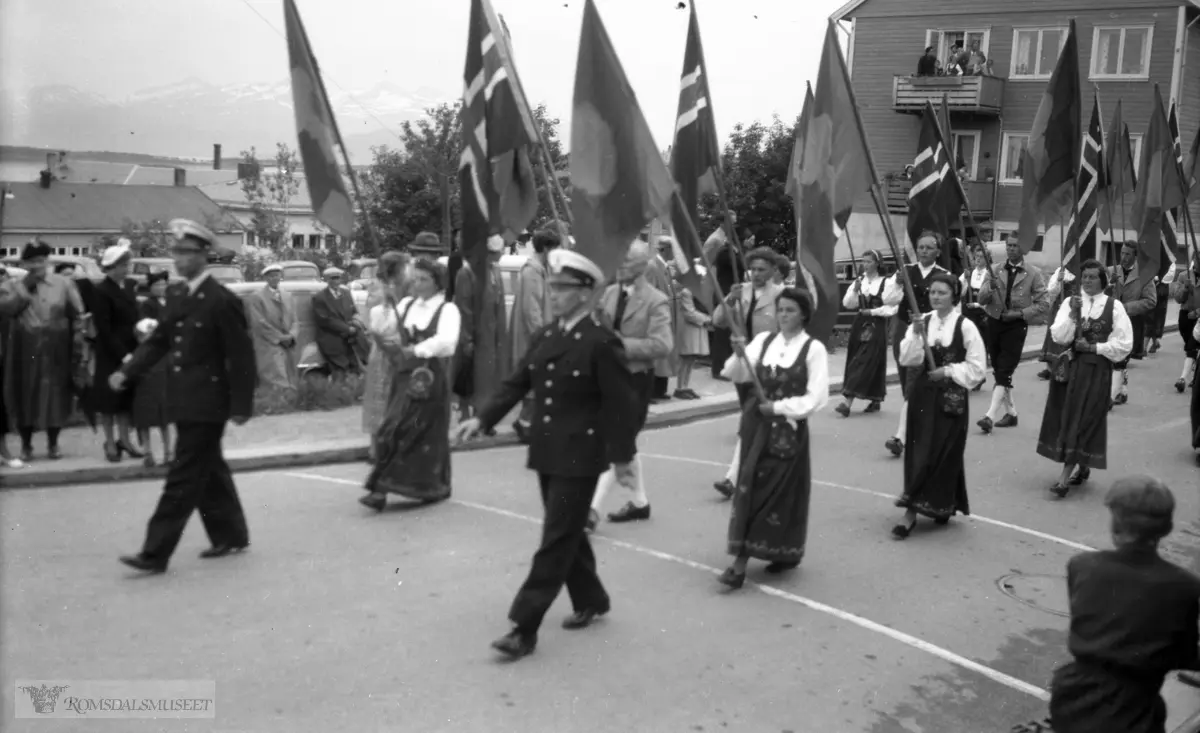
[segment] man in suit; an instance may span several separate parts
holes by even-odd
[[[350,291],[341,284],[345,273],[337,267],[329,267],[323,273],[327,288],[316,293],[312,298],[313,317],[316,327],[316,343],[330,370],[332,377],[343,377],[350,373],[360,373],[368,358],[370,345],[366,329],[359,319]]]
[[[646,277],[650,285],[667,296],[670,309],[672,334],[676,332],[679,315],[679,309],[674,280],[667,264],[674,257],[672,237],[659,237],[655,247],[655,254],[651,259],[647,268]],[[667,356],[655,362],[655,375],[652,396],[652,402],[669,399],[669,380],[678,373],[680,361],[677,344],[673,344],[671,351]]]
[[[759,333],[777,330],[776,301],[785,286],[774,282],[779,257],[769,247],[759,247],[749,252],[745,257],[751,281],[747,284],[739,283],[732,286],[724,301],[716,307],[713,316],[713,326],[730,329],[736,321],[734,332],[743,335],[748,343]],[[727,499],[733,494],[740,461],[740,440],[734,450],[733,457],[724,479],[715,483],[713,487]],[[753,393],[753,384],[736,384],[739,403],[744,406]],[[713,368],[718,371],[725,366],[714,363]]]
[[[989,409],[983,418],[977,423],[984,433],[990,433],[994,427],[1014,427],[1018,425],[1018,414],[1012,394],[1013,389],[1012,378],[1021,358],[1029,325],[1043,323],[1050,306],[1045,277],[1040,269],[1025,262],[1022,249],[1016,237],[1010,237],[1006,244],[1007,262],[993,265],[979,290],[978,301],[983,304],[987,319],[987,351],[991,356],[995,384]]]
[[[882,299],[885,306],[898,306],[896,319],[893,323],[892,344],[893,356],[897,364],[899,379],[905,399],[901,407],[897,432],[885,443],[885,447],[895,456],[902,455],[906,434],[907,400],[908,382],[910,378],[909,370],[899,364],[899,346],[913,318],[904,285],[906,280],[911,283],[920,313],[927,313],[932,310],[928,292],[929,278],[936,272],[948,273],[946,269],[937,264],[942,244],[942,236],[934,232],[926,231],[919,236],[916,247],[917,263],[904,266],[885,283]]]
[[[477,417],[464,421],[455,430],[457,440],[467,439],[496,424],[527,394],[533,394],[534,412],[529,435],[528,468],[537,472],[545,514],[541,541],[529,573],[510,608],[511,631],[491,644],[495,649],[515,659],[533,653],[542,619],[565,584],[575,612],[562,623],[565,629],[581,629],[611,609],[610,599],[596,573],[596,560],[585,531],[591,499],[600,474],[612,464],[623,482],[632,480],[637,418],[644,400],[635,390],[620,339],[590,312],[595,289],[605,279],[599,267],[577,251],[555,248],[549,257],[552,322],[539,332],[515,370],[481,408]]]
[[[653,255],[648,243],[635,239],[617,273],[617,282],[607,288],[600,302],[601,318],[621,339],[639,400],[639,406],[634,427],[636,434],[644,427],[654,387],[655,362],[669,354],[674,344],[674,332],[671,325],[670,306],[667,296],[652,286],[647,280],[646,273]],[[649,519],[651,510],[646,493],[639,459],[634,464],[633,481],[622,485],[633,491],[633,497],[618,510],[607,515],[609,520],[617,523]],[[593,531],[599,519],[599,512],[608,491],[617,480],[616,471],[609,471],[600,477],[588,516],[588,529]]]
[[[110,376],[110,386],[117,391],[146,373],[164,357],[167,361],[166,417],[177,429],[175,461],[171,463],[161,498],[150,521],[142,552],[119,558],[126,565],[147,572],[164,572],[194,509],[198,509],[212,546],[200,554],[204,558],[217,558],[245,549],[249,543],[248,528],[229,467],[223,457],[221,443],[227,420],[242,425],[251,417],[256,376],[255,353],[241,299],[207,275],[207,253],[217,240],[209,229],[192,221],[176,219],[169,224],[175,240],[172,251],[177,271],[188,282],[172,286],[161,323],[124,365]]]
[[[1153,312],[1157,302],[1156,286],[1152,277],[1139,286],[1139,274],[1137,258],[1139,244],[1135,241],[1127,241],[1122,244],[1119,264],[1109,268],[1110,294],[1124,305],[1133,329],[1133,350],[1129,358],[1114,366],[1112,396],[1114,404],[1123,404],[1127,403],[1128,367],[1129,359],[1142,359],[1144,355],[1144,335],[1146,328],[1146,320]]]

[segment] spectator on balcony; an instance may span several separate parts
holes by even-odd
[[[972,47],[968,55],[967,70],[968,75],[979,76],[990,75],[990,64],[985,56],[980,50],[977,44]]]
[[[960,43],[956,43],[951,46],[949,54],[943,67],[946,76],[960,76],[964,74],[967,61],[967,57]]]
[[[937,61],[934,46],[930,46],[925,49],[925,54],[919,59],[916,76],[933,76],[937,75]]]

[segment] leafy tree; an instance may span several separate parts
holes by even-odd
[[[410,162],[404,152],[384,146],[373,148],[374,162],[360,177],[360,186],[364,199],[364,205],[383,250],[404,248],[421,231],[441,229],[442,219],[442,204],[439,187],[433,184],[420,168]],[[364,230],[365,222],[360,218],[357,241],[369,244],[370,238]]]
[[[402,125],[402,138],[404,146],[404,162],[424,177],[437,193],[440,209],[438,219],[425,222],[432,232],[432,226],[436,224],[441,232],[442,242],[447,245],[451,242],[452,226],[459,196],[457,178],[462,143],[461,100],[452,104],[446,103],[425,109],[425,117],[414,123],[406,120]]]
[[[251,166],[253,173],[240,181],[242,190],[251,208],[251,227],[256,240],[272,248],[278,248],[289,243],[289,226],[287,214],[292,200],[299,192],[300,182],[296,175],[300,162],[297,153],[284,143],[278,143],[275,158],[275,170],[270,173],[264,173],[255,148],[251,147],[248,151],[242,151],[243,162]]]
[[[548,167],[558,179],[567,199],[566,206],[570,206],[570,192],[568,162],[568,156],[564,154],[559,136],[560,118],[551,117],[545,104],[540,104],[532,110],[535,123],[538,127],[545,142],[550,159]],[[553,210],[550,204],[550,194],[544,174],[545,170],[541,164],[541,153],[539,149],[532,158],[535,180],[537,182],[539,206],[534,218],[528,227],[531,231],[553,223]],[[565,224],[568,214],[563,211],[564,202],[556,199],[555,203],[558,208],[559,216]]]

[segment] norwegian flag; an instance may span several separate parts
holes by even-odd
[[[465,69],[462,115],[462,134],[464,141],[459,170],[462,204],[462,230],[464,258],[478,261],[485,255],[487,237],[498,234],[514,237],[525,229],[537,211],[537,191],[529,156],[531,146],[537,145],[538,137],[532,116],[514,67],[507,33],[488,0],[472,0]]]
[[[927,101],[918,146],[918,153],[913,164],[912,180],[913,184],[908,195],[908,232],[914,247],[922,232],[928,230],[945,237],[947,229],[946,213],[950,207],[946,203],[946,198],[955,194],[953,184],[947,177],[953,174],[947,152],[943,145],[939,131],[937,115],[931,103]]]
[[[1103,144],[1103,136],[1098,99],[1094,98],[1093,108],[1087,132],[1082,141],[1082,153],[1075,186],[1076,202],[1068,228],[1069,234],[1062,256],[1063,265],[1074,274],[1078,275],[1080,264],[1084,261],[1098,256],[1099,193],[1108,187]]]

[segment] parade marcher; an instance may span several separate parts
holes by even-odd
[[[1174,385],[1177,392],[1182,393],[1194,383],[1196,371],[1197,358],[1200,354],[1200,342],[1192,335],[1196,325],[1200,320],[1200,258],[1196,258],[1190,268],[1182,262],[1177,264],[1175,277],[1170,287],[1170,296],[1180,305],[1178,319],[1178,329],[1184,344],[1184,352],[1183,368],[1179,378]]]
[[[1192,446],[1196,453],[1196,461],[1200,464],[1200,386],[1197,385],[1197,380],[1193,379],[1191,400],[1190,407],[1190,418],[1192,433]],[[1192,336],[1194,341],[1200,342],[1200,319],[1198,319],[1193,327]]]
[[[342,285],[344,271],[336,267],[328,267],[322,274],[328,286],[312,296],[311,302],[316,332],[316,343],[333,377],[343,379],[347,374],[360,374],[369,356],[369,342],[366,335],[366,328],[360,321],[349,289]]]
[[[814,310],[813,297],[803,288],[785,288],[777,298],[778,331],[759,333],[746,348],[749,369],[740,357],[731,356],[723,370],[736,384],[753,383],[750,370],[754,369],[767,401],[754,397],[744,406],[738,433],[743,450],[736,492],[732,500],[726,551],[736,559],[719,578],[719,582],[735,589],[743,586],[749,558],[768,561],[766,572],[776,574],[797,567],[805,555],[811,486],[810,433],[807,418],[822,409],[828,400],[829,382],[827,353],[822,343],[809,336],[804,329]]]
[[[710,354],[708,334],[711,328],[712,317],[696,306],[696,298],[681,279],[683,273],[672,267],[675,284],[674,288],[678,317],[675,330],[676,349],[680,357],[680,363],[675,390],[673,396],[678,399],[691,400],[700,399],[700,395],[690,388],[690,379],[697,360]]]
[[[842,417],[849,417],[854,399],[868,400],[868,405],[863,412],[878,412],[886,396],[887,350],[887,331],[889,319],[896,314],[897,307],[883,305],[883,295],[886,279],[881,272],[882,256],[877,250],[867,250],[859,260],[861,271],[847,290],[842,302],[843,309],[857,311],[848,339],[842,392],[843,400],[835,409]]]
[[[414,261],[409,275],[408,288],[410,294],[395,305],[400,338],[398,344],[389,341],[385,332],[379,342],[380,347],[393,353],[395,371],[391,385],[387,413],[375,437],[376,459],[365,485],[369,493],[358,501],[379,512],[385,507],[388,493],[429,503],[445,500],[451,494],[451,470],[449,445],[452,359],[459,343],[460,315],[453,303],[446,303],[444,295],[445,272],[440,264],[422,257]]]
[[[48,260],[52,249],[41,241],[31,241],[22,250],[20,266],[28,272],[23,279],[9,278],[0,289],[0,314],[12,319],[4,354],[4,399],[11,427],[17,427],[22,443],[21,461],[27,462],[33,459],[33,435],[39,431],[46,431],[49,459],[60,459],[62,455],[58,442],[60,431],[70,418],[74,405],[73,365],[77,338],[90,320],[79,292],[71,279],[49,272]]]
[[[170,288],[163,318],[151,336],[137,348],[132,359],[110,377],[110,387],[118,390],[139,378],[160,361],[167,360],[167,413],[177,432],[175,460],[170,465],[161,497],[149,522],[146,539],[140,553],[119,558],[125,565],[147,572],[164,572],[194,509],[198,510],[212,546],[200,554],[204,558],[216,558],[246,549],[250,537],[232,475],[223,455],[221,443],[228,421],[243,425],[251,416],[257,373],[253,346],[241,299],[207,274],[207,255],[218,239],[209,229],[193,221],[176,219],[169,226],[175,240],[171,252],[177,272],[188,282]]]
[[[400,334],[396,305],[405,294],[405,282],[410,259],[407,253],[391,250],[380,256],[377,265],[376,278],[371,284],[367,300],[367,324],[372,343],[365,376],[362,415],[362,430],[372,437],[368,449],[368,460],[374,462],[376,458],[376,446],[374,438],[383,422],[388,407],[392,381],[397,367],[392,355],[399,348]]]
[[[1049,311],[1051,322],[1063,304],[1073,295],[1077,285],[1075,275],[1067,268],[1060,266],[1055,271],[1047,282],[1047,299],[1052,305]],[[1047,328],[1045,333],[1042,351],[1039,360],[1048,365],[1040,371],[1037,376],[1044,381],[1052,378],[1051,368],[1056,362],[1058,356],[1067,348],[1055,342],[1052,336],[1052,328]]]
[[[133,386],[132,418],[140,444],[145,454],[144,465],[151,468],[157,464],[151,440],[152,429],[158,430],[162,447],[163,463],[169,465],[173,460],[173,442],[170,437],[170,419],[167,413],[167,366],[165,358],[149,368]],[[139,320],[136,331],[139,344],[148,339],[164,318],[169,277],[169,272],[162,271],[148,274],[146,284],[148,295],[139,305]]]
[[[945,271],[929,274],[925,289],[933,312],[913,321],[900,344],[900,361],[911,370],[907,416],[908,443],[904,458],[904,491],[894,504],[906,510],[903,523],[893,527],[892,534],[896,539],[906,539],[915,527],[918,515],[929,517],[939,524],[946,524],[955,513],[970,514],[964,463],[969,420],[968,392],[985,376],[985,349],[982,338],[971,321],[956,312],[958,282]],[[937,368],[929,370],[924,346],[929,345]]]
[[[900,456],[904,450],[908,420],[907,413],[910,371],[900,360],[900,345],[910,324],[914,320],[906,294],[905,281],[910,281],[920,313],[928,313],[931,307],[929,302],[928,287],[931,276],[949,272],[937,263],[942,243],[941,235],[927,230],[919,236],[916,246],[917,263],[904,266],[888,279],[884,289],[883,302],[885,306],[898,306],[892,334],[892,352],[897,365],[898,375],[904,401],[901,407],[896,435],[885,442],[885,448],[895,456]]]
[[[561,245],[561,234],[557,231],[548,228],[535,232],[531,240],[534,252],[523,265],[518,275],[513,294],[513,308],[510,316],[511,358],[517,362],[522,358],[534,336],[542,330],[550,320],[549,309],[547,279],[549,253]],[[532,398],[527,396],[513,427],[520,440],[524,442],[530,426],[533,409]]]
[[[120,462],[123,452],[135,459],[144,457],[144,453],[134,448],[130,432],[133,395],[130,391],[114,391],[108,387],[108,378],[136,349],[138,340],[135,330],[140,318],[139,308],[134,290],[127,286],[132,252],[127,240],[122,240],[119,244],[105,248],[99,265],[106,275],[95,288],[90,305],[95,333],[95,371],[92,385],[87,399],[90,408],[101,416],[101,423],[105,438],[104,455],[109,462]]]
[[[1060,307],[1050,328],[1054,340],[1066,349],[1051,368],[1054,373],[1049,388],[1037,449],[1038,454],[1064,465],[1060,477],[1050,490],[1058,497],[1066,496],[1069,485],[1078,485],[1089,477],[1091,468],[1105,469],[1107,465],[1107,421],[1113,365],[1126,359],[1132,348],[1132,326],[1119,300],[1104,294],[1108,275],[1099,261],[1089,260],[1080,265],[1080,294],[1072,297]]]
[[[10,431],[9,414],[5,404],[4,376],[5,372],[5,354],[9,347],[8,342],[12,319],[6,313],[0,312],[0,467],[15,468],[24,468],[24,463],[10,453],[7,441],[7,435]],[[4,288],[7,281],[11,279],[6,267],[0,262],[0,291]]]
[[[969,249],[967,258],[971,268],[959,275],[961,296],[960,301],[962,312],[976,327],[984,341],[986,349],[988,345],[987,324],[988,319],[984,306],[979,299],[979,291],[989,274],[988,259],[983,244],[975,243]],[[980,391],[984,382],[980,382],[973,391]],[[988,363],[991,364],[991,354],[987,353]]]
[[[650,285],[667,296],[670,313],[670,323],[672,334],[677,333],[681,317],[676,290],[675,280],[671,273],[668,264],[674,257],[675,242],[669,235],[658,238],[646,272],[646,278]],[[651,397],[652,402],[670,399],[669,386],[670,379],[677,377],[680,365],[679,345],[676,341],[668,355],[655,361],[655,374]]]
[[[721,293],[729,293],[734,285],[742,282],[744,273],[743,264],[733,246],[728,240],[724,224],[727,218],[732,226],[736,226],[736,214],[730,211],[725,214],[717,214],[714,221],[716,228],[704,243],[705,261],[712,264]],[[721,374],[725,362],[732,353],[731,340],[731,329],[727,326],[722,327],[715,324],[710,334],[710,357],[712,378],[720,380],[725,378]],[[707,299],[702,297],[705,305],[704,310],[711,315],[718,304],[716,293],[711,293]]]
[[[1111,513],[1111,537],[1115,549],[1088,552],[1072,557],[1067,566],[1067,585],[1070,613],[1068,648],[1074,660],[1054,671],[1049,708],[1054,733],[1097,733],[1104,730],[1125,733],[1165,733],[1167,710],[1160,693],[1167,674],[1174,670],[1200,670],[1200,578],[1159,556],[1158,545],[1173,529],[1174,497],[1163,483],[1148,476],[1132,476],[1115,481],[1104,501]]]
[[[1155,276],[1154,281],[1156,296],[1156,302],[1154,310],[1147,317],[1144,348],[1144,352],[1152,354],[1157,352],[1161,347],[1161,340],[1164,334],[1168,307],[1169,303],[1170,287],[1174,280],[1176,268],[1171,265],[1161,277]]]
[[[988,317],[987,334],[992,363],[992,371],[995,384],[990,407],[978,425],[984,433],[990,433],[994,427],[1014,427],[1018,425],[1018,414],[1014,399],[1012,378],[1020,362],[1029,325],[1041,323],[1045,320],[1049,305],[1044,275],[1039,268],[1025,262],[1021,246],[1015,237],[1010,237],[1006,244],[1007,261],[1002,264],[995,264],[979,291],[979,299],[984,305]]]
[[[463,398],[462,407],[474,411],[496,390],[511,368],[504,289],[498,263],[506,248],[504,240],[500,235],[493,235],[486,241],[487,253],[486,265],[488,282],[481,288],[477,288],[475,265],[465,259],[457,275],[454,302],[461,315],[460,343],[455,362],[455,394]],[[464,419],[469,413],[464,411],[462,415]]]
[[[749,283],[737,283],[728,290],[725,300],[717,306],[712,316],[714,327],[730,329],[734,318],[741,326],[741,332],[746,339],[751,340],[760,333],[772,331],[777,329],[776,304],[783,287],[773,282],[777,259],[775,252],[766,246],[751,250],[746,256],[749,278]],[[724,479],[714,483],[714,489],[727,498],[732,497],[739,472],[741,445],[736,445]],[[752,386],[738,383],[735,387],[739,403],[743,408],[753,392]],[[718,355],[714,350],[712,358],[716,359]]]
[[[296,325],[295,310],[290,298],[284,296],[280,289],[284,269],[278,264],[269,264],[261,273],[266,283],[265,287],[246,297],[246,308],[254,344],[258,371],[259,387],[280,390],[295,390],[298,385]]]
[[[633,384],[640,400],[633,429],[639,434],[646,422],[654,384],[654,364],[674,348],[674,334],[671,327],[670,304],[666,295],[652,286],[645,277],[652,254],[648,243],[635,239],[617,273],[616,282],[608,287],[600,301],[601,320],[620,337]],[[639,458],[634,461],[632,481],[621,485],[633,492],[632,498],[616,511],[608,514],[608,520],[616,523],[650,519],[651,510],[644,484],[644,477]],[[613,483],[619,483],[615,468],[601,476],[597,484],[588,519],[588,529],[594,530],[604,500]]]
[[[1114,404],[1120,405],[1128,402],[1128,359],[1142,359],[1144,355],[1144,335],[1147,318],[1151,316],[1156,303],[1156,285],[1149,279],[1142,288],[1138,288],[1139,278],[1137,256],[1139,245],[1134,241],[1126,241],[1121,248],[1120,263],[1110,268],[1108,274],[1110,294],[1122,303],[1131,323],[1133,339],[1132,351],[1127,359],[1116,365],[1118,371],[1114,372],[1111,397]]]
[[[534,652],[542,619],[565,584],[575,611],[562,624],[567,629],[582,629],[610,610],[610,599],[596,573],[596,560],[585,530],[598,477],[612,464],[623,483],[633,480],[637,417],[644,404],[625,361],[621,340],[591,313],[593,294],[605,277],[598,266],[578,251],[559,248],[551,254],[549,282],[553,322],[537,336],[518,366],[475,417],[457,426],[456,438],[466,439],[500,420],[530,391],[535,397],[527,467],[537,473],[545,515],[540,547],[534,556],[532,566],[509,611],[513,631],[492,643],[497,650],[515,659]]]

